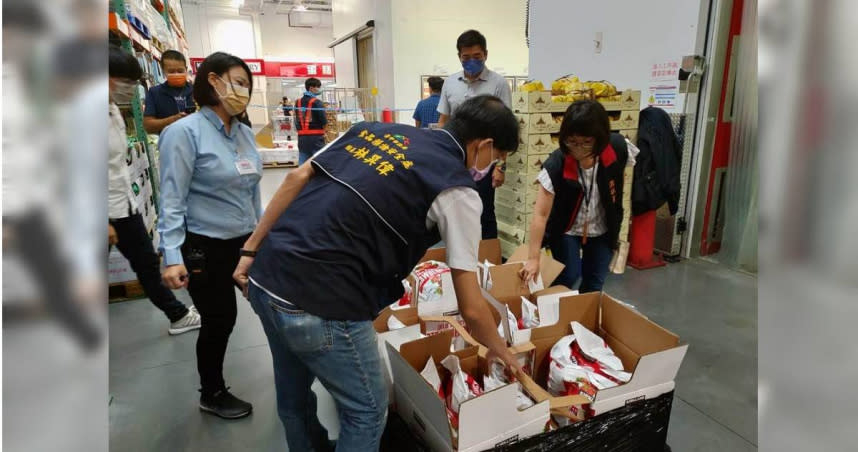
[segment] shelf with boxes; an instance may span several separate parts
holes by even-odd
[[[513,93],[513,106],[520,129],[519,150],[507,158],[507,171],[505,185],[496,190],[495,207],[499,236],[505,256],[507,252],[528,241],[533,208],[539,189],[536,180],[544,162],[559,146],[559,135],[564,113],[572,103],[573,95],[552,95],[551,91],[518,91]],[[640,90],[624,90],[612,96],[595,97],[605,108],[609,116],[612,131],[619,133],[633,143],[637,142],[641,94]],[[625,237],[628,229],[626,220],[621,237]],[[627,180],[625,185],[630,191],[631,181]],[[582,97],[593,97],[590,91]],[[632,170],[628,169],[627,179],[631,176]]]

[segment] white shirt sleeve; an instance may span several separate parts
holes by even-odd
[[[446,82],[442,87],[439,103],[437,108],[437,112],[444,115],[450,115],[450,107],[448,99],[448,85]],[[448,77],[448,81],[452,80]]]
[[[547,170],[542,169],[538,175],[537,179],[546,191],[547,191],[553,195],[555,194],[554,191],[553,184]]]
[[[446,190],[439,194],[433,202],[427,215],[427,226],[431,227],[437,225],[441,236],[446,245],[447,264],[454,269],[469,271],[477,271],[479,244],[482,232],[480,219],[482,212],[482,203],[477,192],[471,188],[461,187],[455,187]]]

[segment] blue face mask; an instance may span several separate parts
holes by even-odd
[[[478,74],[482,72],[485,67],[485,61],[476,59],[470,59],[462,62],[462,66],[465,72],[469,74]]]

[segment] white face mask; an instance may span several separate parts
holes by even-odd
[[[478,148],[477,155],[475,158],[474,164],[469,170],[470,173],[474,181],[477,182],[483,179],[488,174],[492,167],[499,159],[492,159],[489,163],[485,168],[481,169],[477,169],[477,159],[479,155],[479,150]],[[494,153],[493,143],[491,143],[490,152],[492,156]]]
[[[110,91],[110,96],[114,103],[119,104],[128,104],[133,100],[137,90],[138,83],[134,82],[118,81],[113,81],[113,90]]]
[[[245,110],[250,100],[249,89],[245,87],[227,82],[220,77],[218,77],[229,89],[226,95],[222,94],[215,88],[222,104],[229,115],[236,116]]]

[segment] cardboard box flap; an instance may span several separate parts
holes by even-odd
[[[565,267],[565,265],[555,260],[543,252],[540,252],[540,273],[542,277],[544,285],[550,286],[562,272]],[[525,262],[528,260],[529,250],[529,244],[525,244],[518,247],[510,256],[506,263],[521,262]]]
[[[379,333],[381,333],[389,331],[387,324],[389,318],[393,316],[407,326],[416,325],[418,322],[417,308],[413,307],[396,310],[394,310],[389,306],[381,311],[378,316],[373,322],[374,329]]]
[[[631,380],[624,385],[600,391],[597,393],[594,403],[603,403],[608,400],[619,397],[624,397],[628,394],[667,382],[674,381],[688,348],[687,344],[670,349],[642,356],[638,362]]]
[[[453,450],[452,437],[447,416],[445,404],[431,386],[404,356],[388,343],[387,348],[393,375],[393,379],[397,388],[395,392],[398,405],[406,402],[398,399],[406,395],[411,399],[410,403],[420,408],[421,419],[420,423],[423,428],[446,433],[439,435],[448,450]],[[424,339],[433,339],[429,342],[443,341],[444,333]],[[419,347],[405,347],[413,343],[403,344],[402,348],[421,348]],[[426,359],[420,369],[424,367],[429,355],[426,353]],[[450,336],[448,331],[446,335],[449,341]],[[449,355],[449,342],[446,350]],[[412,358],[416,357],[412,353]]]
[[[641,356],[673,348],[679,345],[679,336],[665,329],[606,294],[602,294],[601,301],[602,314],[601,319],[601,328],[614,338],[623,343]]]
[[[450,355],[450,348],[453,336],[451,330],[444,330],[436,334],[410,342],[402,344],[399,350],[399,354],[419,373],[424,367],[430,356],[434,359],[436,363],[440,363],[446,356]]]
[[[571,333],[570,322],[577,321],[592,331],[597,331],[599,310],[599,293],[586,293],[562,298],[560,299],[559,310],[559,318],[556,324],[537,327],[531,330],[531,341],[534,341],[547,338],[557,338]]]
[[[501,248],[499,239],[486,239],[479,242],[478,257],[479,262],[483,262],[487,260],[492,263],[498,265],[502,263],[501,254]],[[418,263],[421,263],[429,260],[433,260],[446,263],[446,247],[439,247],[437,248],[430,248],[427,251]]]
[[[591,403],[587,397],[580,395],[557,397],[552,396],[543,388],[539,385],[530,377],[526,375],[521,375],[519,380],[523,388],[535,401],[540,402],[548,401],[551,410],[566,408],[570,406]]]
[[[517,385],[509,384],[496,389],[490,392],[491,397],[484,395],[467,401],[461,404],[459,414],[459,427],[458,450],[465,450],[519,428],[524,425],[547,418],[546,417],[548,402],[543,402],[521,411],[517,410]],[[510,413],[511,415],[494,418],[492,423],[485,422],[486,413]]]
[[[529,296],[530,292],[526,285],[519,275],[519,271],[523,268],[523,263],[517,262],[494,266],[489,268],[489,272],[491,283],[491,289],[488,291],[499,301],[504,302],[503,297],[508,301],[513,300],[521,296]]]

